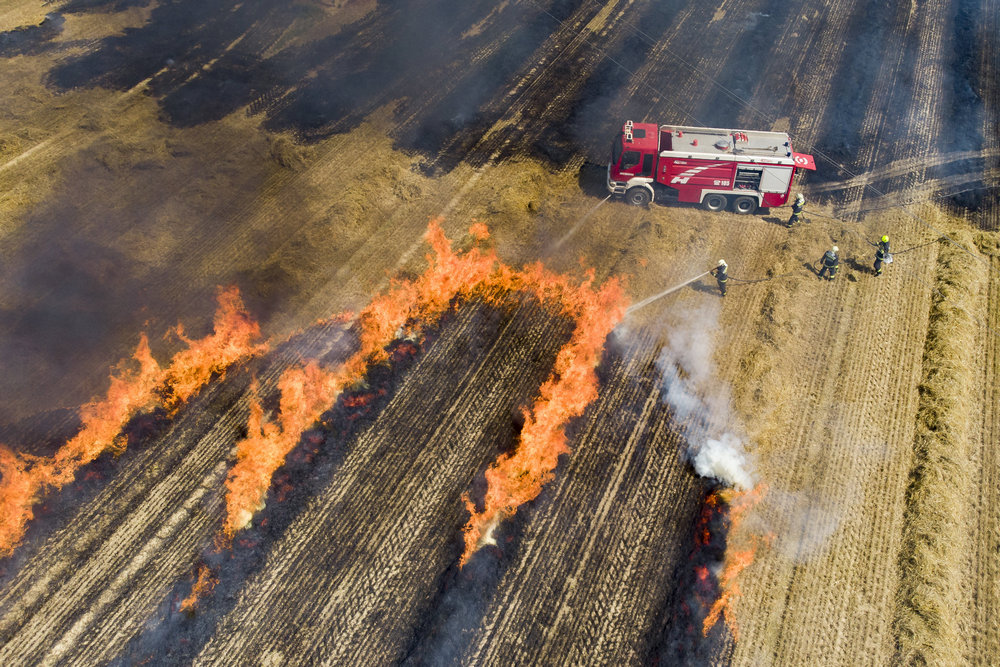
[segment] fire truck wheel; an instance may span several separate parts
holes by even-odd
[[[635,206],[647,206],[651,200],[651,195],[648,190],[642,187],[633,187],[626,192],[625,199],[628,204]]]
[[[728,201],[724,195],[718,194],[708,194],[703,201],[703,207],[710,211],[716,212],[724,210],[726,208]]]
[[[733,210],[738,214],[749,214],[754,212],[757,207],[757,203],[754,198],[747,196],[740,196],[735,199],[733,203]]]

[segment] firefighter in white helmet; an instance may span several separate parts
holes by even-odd
[[[825,273],[829,270],[829,274],[826,279],[833,281],[839,267],[839,258],[838,254],[839,250],[838,246],[833,246],[830,250],[826,251],[821,259],[821,268],[818,274],[820,278],[823,278]]]
[[[800,221],[801,214],[804,208],[805,200],[803,193],[798,193],[792,205],[792,213],[786,225],[786,227],[790,228]]]
[[[727,286],[726,284],[728,279],[727,271],[728,269],[726,262],[722,259],[720,259],[717,264],[716,268],[709,272],[715,277],[722,296],[726,296]]]

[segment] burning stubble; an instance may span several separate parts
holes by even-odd
[[[500,262],[494,252],[475,247],[464,253],[456,253],[437,220],[431,221],[426,235],[434,253],[428,256],[428,269],[415,280],[396,281],[386,293],[378,296],[359,314],[361,348],[337,370],[324,371],[313,361],[303,369],[287,370],[279,384],[281,394],[278,424],[265,421],[259,403],[251,413],[247,439],[237,445],[237,462],[227,481],[227,515],[223,531],[228,540],[249,523],[262,506],[273,475],[303,433],[337,397],[343,388],[359,381],[371,364],[385,360],[386,346],[401,335],[419,337],[422,329],[438,320],[457,296],[474,296],[495,303],[518,291],[533,294],[541,301],[554,301],[576,326],[569,342],[558,353],[553,373],[542,386],[534,406],[526,412],[519,443],[512,453],[503,455],[486,471],[487,489],[482,510],[466,495],[470,518],[465,528],[465,551],[460,562],[464,563],[488,539],[498,522],[513,515],[519,506],[537,497],[543,485],[552,478],[560,455],[569,452],[564,428],[569,420],[582,414],[598,394],[595,369],[600,360],[606,336],[623,317],[625,306],[624,292],[615,278],[596,289],[591,271],[580,285],[537,264],[518,271]],[[490,234],[483,223],[474,223],[469,230],[474,242],[484,241]]]
[[[740,421],[732,409],[729,388],[717,375],[713,358],[714,351],[713,336],[718,327],[718,305],[707,305],[702,308],[680,312],[677,320],[680,324],[672,328],[657,363],[663,377],[662,398],[673,410],[678,424],[685,435],[686,456],[699,476],[714,480],[724,486],[708,496],[704,515],[695,536],[695,548],[692,559],[698,572],[694,581],[688,584],[702,601],[697,614],[689,609],[686,623],[695,618],[701,625],[701,634],[707,637],[717,621],[724,616],[733,638],[739,635],[732,604],[739,597],[738,576],[753,561],[756,548],[764,539],[752,533],[745,544],[734,544],[732,539],[746,514],[767,491],[766,484],[755,485],[752,461],[745,449]],[[713,550],[706,547],[713,543],[721,543],[723,547]],[[713,520],[717,513],[723,518],[718,521]],[[713,600],[709,605],[703,604],[709,597]]]
[[[73,480],[77,470],[107,451],[121,451],[125,442],[121,435],[122,429],[136,414],[159,406],[175,411],[217,373],[221,373],[232,364],[250,355],[263,353],[267,346],[259,342],[260,332],[258,325],[246,313],[237,290],[232,288],[220,291],[213,333],[200,340],[187,340],[180,325],[175,331],[188,347],[174,355],[169,366],[162,368],[151,355],[146,336],[142,335],[132,359],[139,367],[130,369],[124,361],[111,376],[109,389],[103,399],[97,399],[79,408],[82,429],[49,458],[13,452],[0,445],[0,555],[9,555],[20,542],[33,515],[33,505],[51,490],[58,490]]]

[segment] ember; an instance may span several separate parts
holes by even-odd
[[[197,567],[197,575],[191,591],[190,595],[181,602],[179,610],[185,613],[193,614],[197,607],[198,600],[213,589],[217,582],[217,577],[208,566],[203,563]]]
[[[739,492],[729,488],[716,488],[708,492],[695,524],[694,533],[694,546],[686,565],[682,565],[678,576],[675,609],[660,656],[660,664],[687,664],[698,661],[702,655],[711,653],[722,636],[716,629],[718,618],[724,617],[730,638],[738,640],[738,630],[732,608],[739,595],[738,576],[752,561],[760,539],[752,534],[749,548],[735,548],[731,542],[744,516],[766,494],[767,486],[760,484],[749,492]]]

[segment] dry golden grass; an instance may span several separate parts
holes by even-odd
[[[965,661],[959,619],[966,610],[960,609],[966,557],[970,548],[969,535],[961,518],[968,513],[973,481],[968,460],[972,449],[970,403],[967,399],[974,387],[976,351],[976,316],[973,311],[981,289],[982,266],[975,257],[945,241],[940,247],[923,360],[923,368],[914,444],[914,457],[907,490],[903,548],[900,554],[901,586],[897,599],[895,626],[898,661],[904,664],[955,665]],[[958,232],[955,239],[967,247],[974,247],[971,232]]]

